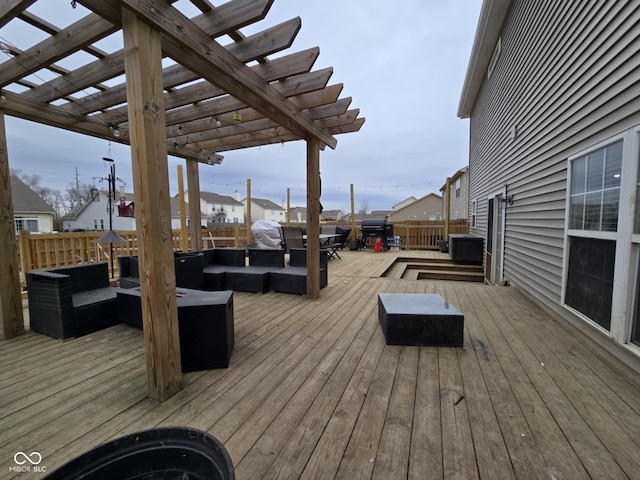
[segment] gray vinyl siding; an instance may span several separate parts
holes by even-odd
[[[501,34],[501,53],[491,77],[481,87],[471,115],[470,145],[469,200],[477,200],[477,227],[472,232],[486,236],[488,195],[505,187],[515,202],[506,209],[504,277],[512,283],[520,286],[536,298],[553,307],[560,303],[564,249],[568,157],[640,123],[640,2],[573,0],[569,1],[547,0],[532,1],[516,0],[511,3]],[[510,139],[510,130],[515,126],[517,133],[516,139]]]

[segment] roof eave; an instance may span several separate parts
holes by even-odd
[[[460,118],[470,118],[472,112],[483,81],[496,43],[500,35],[505,18],[512,0],[484,0],[482,6],[467,70],[459,103],[457,115]]]

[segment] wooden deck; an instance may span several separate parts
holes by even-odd
[[[33,333],[0,344],[0,477],[5,479],[16,452],[40,452],[48,472],[79,454],[114,437],[157,426],[186,425],[208,431],[224,443],[234,462],[237,479],[415,479],[450,478],[597,479],[640,478],[640,380],[618,365],[595,355],[581,334],[555,320],[513,288],[474,283],[382,278],[396,255],[437,256],[436,252],[343,252],[341,260],[331,260],[329,285],[315,301],[288,294],[234,294],[236,346],[230,369],[184,374],[182,391],[162,404],[148,400],[142,332],[122,325],[78,339],[59,341]],[[439,293],[465,314],[465,341],[463,349],[386,346],[377,321],[377,294],[381,292]],[[41,478],[42,474],[26,473],[19,478]]]

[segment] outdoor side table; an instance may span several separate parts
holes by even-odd
[[[180,341],[182,371],[187,372],[219,368],[228,368],[234,347],[233,291],[219,291],[213,292],[180,288],[176,290]],[[141,304],[141,293],[139,287],[130,289],[118,289],[117,298],[118,318],[125,323],[139,328],[143,327]]]
[[[454,347],[463,347],[463,340],[464,318],[463,314],[438,294],[399,294],[379,293],[378,298],[378,317],[387,345],[431,346]]]

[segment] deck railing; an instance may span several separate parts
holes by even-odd
[[[103,231],[87,232],[31,233],[22,230],[19,237],[21,277],[24,281],[23,271],[54,268],[81,263],[105,261],[110,264],[110,244],[102,244],[97,241],[104,233]],[[445,222],[408,221],[394,224],[394,236],[399,237],[402,249],[438,249],[438,241],[445,238]],[[233,247],[238,248],[249,243],[249,237],[246,226],[235,225],[202,230],[204,248],[221,247]],[[138,254],[137,235],[135,231],[117,231],[126,241],[113,244],[114,268],[117,277],[117,257]],[[466,220],[457,220],[449,223],[449,233],[453,234],[468,233],[468,225]],[[173,230],[173,250],[181,250],[181,230]],[[357,225],[355,235],[360,239],[360,233]],[[341,225],[350,225],[343,222],[337,222]]]

